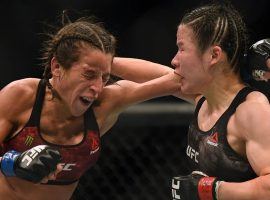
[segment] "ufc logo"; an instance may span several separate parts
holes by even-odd
[[[26,153],[22,159],[22,163],[26,162],[25,165],[27,166],[31,165],[30,164],[41,151],[44,150],[46,146],[44,145],[40,145],[38,146],[37,146],[31,149]]]
[[[76,163],[60,163],[60,165],[64,168],[61,170],[66,171],[71,171],[73,166],[76,166]]]
[[[193,160],[197,163],[198,163],[198,159],[197,159],[199,155],[199,152],[195,151],[189,144],[186,150],[186,154]]]
[[[177,200],[181,199],[180,194],[177,194],[177,190],[178,192],[180,188],[180,181],[177,180],[173,178],[172,181],[172,194],[173,200]]]

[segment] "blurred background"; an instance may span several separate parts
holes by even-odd
[[[168,65],[177,50],[175,43],[177,26],[183,14],[190,9],[209,2],[205,0],[165,0],[76,0],[72,1],[56,0],[0,0],[0,63],[0,89],[13,80],[28,77],[41,77],[43,70],[39,65],[40,49],[44,38],[41,33],[47,32],[48,25],[59,25],[61,12],[66,9],[71,11],[70,19],[75,19],[78,12],[88,15],[94,15],[109,31],[115,35],[118,41],[117,52],[118,56],[141,58]],[[193,107],[172,97],[163,97],[128,109],[120,118],[117,124],[102,139],[102,154],[96,166],[89,170],[81,180],[79,186],[74,195],[74,199],[83,199],[144,200],[165,200],[170,199],[170,176],[187,173],[185,162],[185,142],[189,122],[191,118]],[[270,37],[269,25],[270,13],[270,0],[236,0],[231,2],[242,14],[249,30],[251,43],[263,38]]]

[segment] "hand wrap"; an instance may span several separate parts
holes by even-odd
[[[173,200],[217,200],[217,194],[220,181],[218,181],[216,177],[209,177],[207,176],[203,173],[199,171],[194,171],[189,175],[185,176],[173,177],[172,180],[172,194]]]

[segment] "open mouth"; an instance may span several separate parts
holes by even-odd
[[[81,101],[83,105],[88,106],[93,102],[90,98],[86,97],[80,97],[80,101]]]

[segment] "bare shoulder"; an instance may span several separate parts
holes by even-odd
[[[261,133],[263,133],[264,129],[270,129],[270,122],[269,124],[270,116],[270,107],[269,102],[266,96],[263,94],[259,92],[253,91],[255,92],[252,92],[246,97],[246,101],[245,101],[238,106],[236,110],[235,115],[236,126],[242,130],[246,130],[242,132],[245,133],[245,137],[254,137],[253,133],[257,133],[261,131],[258,130],[262,130]]]
[[[251,93],[247,95],[246,100],[251,102],[254,101],[260,103],[260,102],[263,103],[268,103],[269,105],[269,102],[266,96],[262,93],[258,91],[255,91],[251,92]]]
[[[120,93],[121,88],[119,84],[118,83],[114,83],[105,87],[104,88],[100,96],[99,96],[97,104],[94,106],[94,110],[95,114],[100,130],[101,136],[103,135],[114,125],[118,118],[119,113],[118,110],[117,106],[115,106],[117,101],[121,98],[121,91]]]
[[[116,96],[118,92],[119,94],[122,88],[123,89],[122,87],[123,83],[128,82],[129,81],[122,80],[120,81],[118,81],[114,83],[108,85],[104,87],[104,88],[102,92],[101,97],[105,98],[109,96]]]
[[[266,111],[264,110],[269,107],[269,102],[266,96],[260,92],[254,91],[247,95],[246,100],[238,106],[237,110],[236,111],[237,114],[246,115],[247,117],[249,116],[258,115],[258,113]]]
[[[157,97],[159,92],[154,82],[137,83],[132,81],[126,80],[121,80],[119,81],[118,81],[113,84],[106,86],[103,91],[101,96],[101,100],[105,100],[107,106],[111,107],[113,112],[121,112],[128,107],[135,104],[151,99]],[[106,100],[110,98],[110,101]],[[161,95],[164,96],[164,94]]]
[[[8,113],[13,114],[19,113],[23,111],[23,110],[33,106],[35,99],[37,87],[40,79],[30,78],[26,78],[28,79],[22,79],[14,81],[9,84],[3,88],[0,92],[0,99],[1,113],[9,111],[8,112]]]
[[[10,83],[1,90],[0,93],[1,96],[10,97],[19,97],[21,98],[15,100],[18,100],[23,99],[29,97],[30,97],[35,93],[40,79],[30,78],[25,78],[27,79],[22,79],[14,81]]]
[[[130,82],[128,81],[118,81],[118,82],[105,86],[101,94],[98,99],[100,109],[105,110],[109,110],[112,111],[110,110],[117,107],[113,107],[121,100],[119,99],[124,98],[125,90],[125,89],[129,87],[126,85]]]

